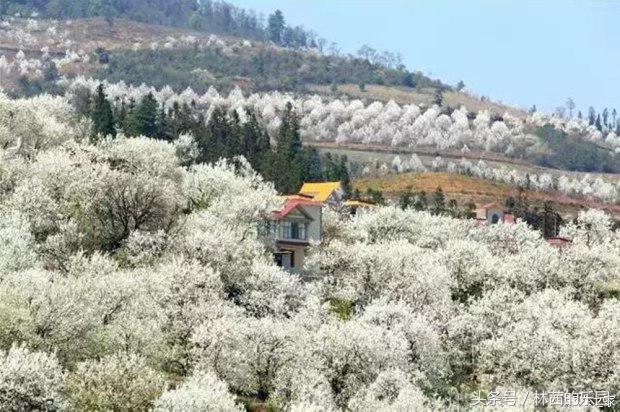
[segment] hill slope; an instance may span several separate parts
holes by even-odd
[[[379,190],[391,198],[396,198],[410,187],[417,191],[424,191],[430,194],[438,188],[441,188],[448,198],[457,200],[461,205],[470,202],[480,205],[491,202],[497,202],[501,204],[509,197],[516,197],[521,193],[536,205],[540,207],[546,202],[551,202],[558,211],[566,217],[576,217],[578,211],[593,207],[604,210],[613,215],[616,220],[620,220],[620,205],[608,205],[590,200],[565,195],[558,192],[548,193],[532,190],[520,191],[513,186],[498,182],[494,182],[474,177],[442,172],[423,172],[417,173],[391,174],[386,176],[371,178],[361,178],[353,181],[353,187],[364,193],[369,189]]]

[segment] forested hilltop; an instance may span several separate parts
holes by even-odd
[[[435,150],[439,156],[462,153],[467,157],[476,157],[478,151],[500,153],[509,161],[516,159],[545,167],[590,172],[617,172],[620,168],[615,152],[620,144],[615,111],[605,110],[599,115],[592,109],[585,117],[578,114],[547,116],[537,112],[529,113],[488,101],[465,90],[462,83],[452,87],[401,66],[397,55],[364,47],[354,56],[345,56],[308,31],[303,45],[284,40],[288,27],[279,13],[273,13],[266,23],[257,22],[261,34],[251,35],[234,31],[232,22],[222,29],[222,16],[228,13],[243,22],[252,13],[235,9],[224,3],[203,3],[191,12],[205,20],[196,26],[198,30],[146,24],[114,17],[70,20],[49,20],[38,17],[53,15],[59,4],[71,11],[68,3],[37,3],[38,18],[20,18],[5,15],[0,26],[3,35],[0,39],[0,83],[11,96],[29,96],[43,93],[64,94],[66,86],[77,76],[93,77],[111,82],[123,82],[137,87],[144,83],[158,90],[170,89],[179,93],[189,88],[199,96],[213,88],[224,94],[240,89],[245,95],[264,91],[292,92],[300,119],[305,144],[319,140],[335,141],[339,144],[377,144],[397,150]],[[8,2],[6,12],[28,13],[27,3]],[[91,12],[75,9],[66,15],[78,16],[98,13],[93,6]],[[256,113],[258,119],[271,117],[270,112]],[[189,21],[168,24],[192,26]],[[320,121],[310,129],[303,125]],[[311,97],[320,92],[321,100]]]

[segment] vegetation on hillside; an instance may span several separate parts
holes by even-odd
[[[348,187],[349,179],[345,156],[335,159],[330,155],[320,157],[315,149],[302,146],[299,127],[299,119],[292,105],[288,103],[284,110],[273,148],[270,142],[270,136],[256,112],[250,107],[241,112],[223,107],[214,107],[208,118],[197,108],[195,103],[182,105],[177,102],[168,108],[164,104],[160,104],[151,93],[145,95],[137,102],[132,101],[128,104],[112,105],[100,83],[94,95],[84,89],[72,99],[79,115],[89,118],[92,124],[90,140],[96,141],[121,134],[128,136],[143,136],[175,143],[185,165],[215,162],[222,158],[231,160],[243,156],[253,168],[274,184],[279,193],[296,193],[304,182],[330,180],[341,181]]]
[[[434,81],[419,73],[410,73],[402,69],[391,68],[359,58],[271,48],[259,46],[251,49],[244,49],[242,53],[227,53],[218,49],[198,50],[194,49],[176,50],[147,50],[118,52],[112,54],[109,63],[96,75],[100,78],[115,82],[122,80],[130,84],[138,85],[145,83],[160,88],[168,85],[179,92],[189,87],[200,93],[206,91],[209,86],[214,86],[221,90],[226,91],[237,85],[253,91],[278,90],[307,90],[307,85],[318,84],[328,85],[352,82],[359,83],[414,87],[443,87],[440,82]]]
[[[121,83],[107,85],[106,91],[110,103],[119,114],[150,93],[154,96],[160,108],[165,107],[167,111],[176,105],[189,107],[195,122],[202,118],[206,122],[216,107],[225,107],[229,110],[236,110],[240,117],[248,107],[255,112],[261,124],[275,141],[289,102],[295,109],[299,122],[299,135],[307,142],[326,140],[333,141],[336,135],[336,141],[371,139],[380,143],[396,139],[400,143],[396,147],[424,147],[437,150],[445,149],[467,143],[457,154],[473,149],[493,149],[501,151],[504,147],[526,154],[541,150],[535,135],[523,135],[524,121],[513,118],[491,121],[489,114],[484,112],[475,117],[471,124],[464,110],[455,111],[449,116],[442,114],[436,106],[423,111],[417,106],[409,105],[401,108],[393,102],[386,105],[376,102],[366,106],[360,101],[332,100],[314,96],[302,96],[277,92],[245,95],[238,89],[223,97],[213,89],[200,96],[189,89],[178,95],[169,88],[158,90],[147,87],[129,87]],[[437,156],[430,166],[435,170],[445,170],[478,176],[482,178],[501,181],[511,185],[548,191],[558,190],[569,195],[579,195],[596,198],[611,203],[618,201],[618,183],[611,178],[582,176],[578,179],[570,175],[565,176],[559,173],[523,171],[512,168],[490,168],[483,162],[473,163],[465,158],[456,163]],[[68,97],[75,102],[84,101],[83,95],[93,94],[100,83],[91,79],[79,79],[68,85]],[[395,158],[391,165],[377,165],[378,169],[401,171],[425,169],[416,155],[408,159]],[[354,173],[360,175],[359,166]],[[367,167],[363,166],[362,174]]]
[[[620,173],[620,158],[611,157],[608,151],[590,142],[587,142],[574,135],[569,134],[550,125],[546,125],[537,129],[535,133],[541,140],[541,144],[545,146],[545,153],[538,155],[535,161],[542,166],[560,168],[560,169],[593,172]]]
[[[323,224],[328,234],[307,256],[304,280],[279,268],[258,236],[263,217],[275,207],[275,190],[244,162],[235,165],[225,161],[184,167],[173,143],[143,137],[107,139],[90,143],[81,137],[82,125],[62,121],[68,107],[38,98],[41,114],[20,126],[37,129],[37,120],[46,119],[37,144],[20,151],[0,151],[0,364],[0,410],[152,410],[160,411],[216,408],[225,411],[243,411],[243,403],[268,405],[273,410],[373,411],[378,410],[469,410],[475,397],[507,385],[522,396],[528,391],[554,391],[568,384],[589,388],[592,384],[615,393],[620,352],[620,303],[608,286],[618,284],[619,258],[620,237],[604,212],[586,211],[562,230],[573,241],[569,248],[558,251],[525,224],[477,226],[466,220],[393,207],[380,207],[364,216],[350,217],[326,209]]]
[[[579,151],[587,139],[611,155],[616,138],[605,129],[577,121],[557,121],[555,128],[529,132],[556,119],[503,117],[483,112],[271,92],[244,95],[240,89],[221,95],[212,87],[202,95],[190,89],[177,92],[163,82],[187,82],[186,71],[210,45],[193,47],[202,40],[167,41],[170,50],[119,54],[119,66],[131,74],[131,64],[145,64],[150,56],[176,56],[182,61],[169,78],[161,76],[162,87],[128,86],[84,77],[59,79],[77,65],[108,64],[107,50],[46,56],[41,62],[21,52],[10,62],[1,55],[0,68],[23,74],[24,89],[35,95],[19,99],[0,93],[0,411],[474,411],[485,396],[497,406],[498,394],[517,399],[521,409],[536,410],[549,406],[550,394],[565,389],[609,405],[620,390],[620,233],[603,210],[582,210],[573,222],[562,222],[548,204],[537,211],[523,195],[507,200],[505,207],[522,219],[514,224],[481,225],[471,219],[474,204],[458,204],[456,194],[481,194],[511,186],[551,190],[618,203],[619,185],[599,177],[578,179],[489,167],[463,159],[458,165],[436,156],[429,168],[452,172],[416,176],[432,190],[406,187],[397,208],[369,181],[358,183],[353,198],[372,199],[377,205],[353,216],[344,208],[326,206],[312,223],[320,225],[320,241],[311,241],[303,253],[303,273],[294,275],[275,263],[276,238],[264,239],[274,211],[283,211],[279,194],[296,192],[304,180],[340,180],[349,192],[348,160],[344,156],[320,155],[301,140],[352,142],[441,150],[502,152],[502,156],[550,155],[568,138],[557,131],[584,136],[572,142]],[[23,0],[10,2],[10,6],[35,7],[45,13],[100,13],[89,8],[162,7],[161,0]],[[247,70],[263,87],[290,87],[280,77],[272,86],[251,59],[213,57],[226,71]],[[166,2],[181,9],[176,17],[162,8],[142,17],[168,24],[202,25],[203,10],[187,18],[186,1]],[[400,67],[389,71],[365,48],[369,63],[356,73],[412,81]],[[376,166],[376,172],[424,170],[428,167],[416,155]],[[267,45],[287,76],[299,77],[295,51]],[[360,61],[315,55],[318,74],[331,84],[329,62],[350,69]],[[265,29],[273,43],[287,43],[283,17],[275,13]],[[557,234],[570,239],[562,250],[550,244],[543,236]],[[52,85],[64,87],[58,95],[40,94]],[[16,39],[31,42],[25,31],[14,31]],[[547,404],[538,404],[533,393],[546,395]],[[402,186],[407,176],[389,175]],[[281,71],[264,63],[275,77]]]
[[[317,47],[313,34],[300,27],[290,27],[286,25],[281,12],[277,11],[270,17],[268,27],[264,26],[260,16],[251,11],[244,10],[224,1],[200,0],[134,0],[128,1],[104,0],[4,0],[0,4],[0,14],[20,14],[29,17],[33,12],[45,17],[63,19],[93,17],[105,17],[112,26],[116,17],[147,23],[189,28],[199,31],[232,35],[259,40],[273,40],[280,44],[297,47],[306,47],[312,44]]]

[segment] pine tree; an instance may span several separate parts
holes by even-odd
[[[240,119],[238,114],[236,110],[233,110],[230,115],[230,118],[228,122],[228,137],[226,143],[226,156],[230,158],[236,156],[243,154],[242,140]]]
[[[433,210],[434,214],[443,214],[446,208],[445,201],[445,195],[441,187],[437,187],[433,195],[433,201],[434,205]]]
[[[341,183],[346,197],[350,196],[352,189],[350,177],[349,175],[347,163],[348,163],[347,156],[343,154],[340,158],[340,162],[338,166],[338,179]]]
[[[302,182],[315,182],[324,180],[321,165],[321,159],[318,152],[315,148],[305,147],[301,151],[296,158],[300,167],[301,179]]]
[[[172,119],[169,118],[164,104],[163,102],[158,113],[156,123],[157,134],[157,138],[162,140],[171,141],[178,137],[176,133]]]
[[[264,166],[264,172],[267,179],[273,182],[277,190],[283,193],[294,193],[298,191],[303,181],[301,160],[299,156],[302,147],[299,131],[299,121],[291,103],[289,101],[282,116],[282,123],[278,132],[277,144],[274,152],[267,156]]]
[[[412,186],[408,186],[405,191],[406,192],[403,192],[399,198],[399,204],[400,208],[404,210],[410,208],[414,205],[415,198],[415,194],[413,191]]]
[[[226,157],[228,153],[227,141],[229,136],[229,125],[226,110],[221,107],[216,107],[211,115],[207,127],[206,133],[198,140],[199,146],[201,150],[202,160],[206,162],[213,162],[223,157]]]
[[[594,125],[596,120],[596,113],[594,108],[592,107],[590,107],[588,111],[588,121],[589,125]]]
[[[110,136],[116,137],[116,130],[114,126],[114,118],[110,102],[108,101],[104,91],[103,85],[99,84],[92,106],[91,113],[91,119],[93,123],[92,134],[93,139],[97,139],[101,137]]]
[[[277,44],[282,44],[283,39],[283,35],[285,27],[285,22],[283,14],[280,10],[276,10],[274,13],[269,16],[268,21],[268,25],[267,29],[269,37],[269,40]]]
[[[263,129],[261,127],[254,111],[246,108],[246,115],[247,119],[241,129],[241,141],[242,153],[250,163],[255,170],[262,171],[261,169],[265,155],[270,150],[270,141],[267,132]]]
[[[140,103],[130,112],[128,123],[128,133],[135,136],[140,135],[151,137],[156,137],[158,134],[157,122],[158,112],[158,105],[152,93],[149,93],[141,99]]]

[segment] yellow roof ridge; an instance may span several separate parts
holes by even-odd
[[[341,182],[310,182],[308,183],[304,183],[299,193],[305,195],[311,195],[315,201],[323,202],[327,201],[334,191],[341,189]]]

